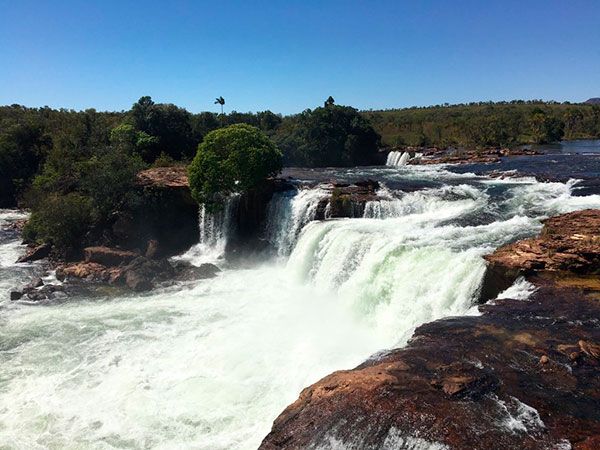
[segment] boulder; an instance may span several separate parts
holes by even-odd
[[[328,448],[333,441],[340,448],[414,448],[402,444],[418,438],[424,448],[450,448],[454,450],[577,448],[579,442],[591,443],[600,432],[600,363],[595,356],[597,348],[589,344],[600,338],[600,329],[595,325],[600,313],[600,303],[573,289],[556,287],[549,284],[540,287],[531,300],[497,300],[495,304],[481,306],[482,315],[446,318],[419,327],[406,347],[377,355],[354,369],[334,372],[302,391],[298,399],[277,418],[261,446],[262,450],[313,448]],[[575,360],[557,350],[559,346],[577,346],[576,336],[582,336],[579,346],[589,353]]]
[[[202,279],[214,278],[221,270],[216,265],[208,263],[204,263],[199,266],[195,266],[187,262],[182,261],[178,261],[174,266],[176,273],[176,279],[180,281],[190,281]]]
[[[30,262],[42,259],[48,257],[52,248],[50,244],[42,244],[28,249],[27,253],[21,257],[16,261],[19,263]]]
[[[23,296],[24,295],[22,291],[17,290],[14,290],[10,291],[10,299],[11,301],[15,301],[21,299]]]
[[[493,253],[485,257],[488,263],[481,290],[480,301],[484,302],[494,298],[502,291],[510,286],[518,276],[539,273],[550,273],[554,274],[565,273],[594,276],[600,274],[600,210],[589,209],[556,216],[546,220],[540,236],[536,238],[521,240],[498,249]]]
[[[131,251],[112,248],[101,246],[94,247],[88,247],[84,249],[85,262],[90,263],[95,263],[107,266],[117,266],[128,263],[140,255],[139,254]]]

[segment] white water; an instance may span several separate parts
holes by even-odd
[[[267,235],[282,258],[250,269],[226,269],[215,279],[136,296],[102,300],[74,299],[66,303],[37,306],[8,302],[4,291],[22,275],[12,262],[21,250],[16,240],[1,243],[3,297],[0,303],[0,449],[256,449],[283,408],[296,399],[301,389],[334,370],[353,367],[380,350],[403,344],[418,324],[440,317],[469,312],[485,267],[481,255],[509,241],[539,232],[542,217],[585,207],[600,207],[600,196],[572,197],[574,185],[526,180],[490,180],[447,173],[439,168],[417,169],[410,167],[397,169],[408,176],[451,179],[453,185],[407,193],[388,191],[384,206],[371,205],[363,218],[311,222],[323,193],[312,189],[273,199]],[[229,228],[225,220],[211,236],[218,237],[185,257],[197,263],[222,252]],[[397,443],[414,438],[397,436]]]
[[[199,210],[199,242],[182,255],[176,258],[192,262],[196,264],[201,264],[207,262],[213,263],[218,262],[224,258],[228,240],[235,231],[236,227],[234,220],[235,214],[239,204],[240,194],[233,194],[224,200],[222,209],[215,212],[211,212],[202,204]]]
[[[403,166],[407,164],[410,158],[409,152],[392,151],[388,154],[386,164],[388,166]]]

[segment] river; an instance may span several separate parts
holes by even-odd
[[[254,449],[268,432],[275,417],[309,385],[334,370],[352,368],[374,354],[406,343],[416,325],[449,315],[476,314],[474,304],[485,268],[483,255],[508,242],[538,233],[546,216],[600,205],[600,194],[579,191],[576,179],[542,183],[529,176],[492,177],[479,170],[439,166],[387,167],[288,171],[296,177],[315,180],[372,178],[381,182],[380,201],[368,203],[362,218],[313,221],[316,204],[324,194],[318,187],[277,195],[271,201],[265,235],[275,248],[277,255],[268,260],[230,264],[221,255],[229,231],[227,220],[203,221],[202,242],[180,257],[198,263],[213,260],[223,269],[217,278],[172,286],[141,295],[129,295],[116,298],[73,298],[36,305],[8,300],[7,290],[26,281],[39,266],[14,264],[23,250],[15,233],[1,232],[0,242],[0,449]],[[2,224],[24,217],[20,212],[2,210]]]

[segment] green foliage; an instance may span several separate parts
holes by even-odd
[[[158,148],[159,139],[155,136],[151,136],[145,132],[136,130],[132,124],[123,123],[112,129],[110,135],[110,139],[111,145],[127,154],[136,154],[146,161],[152,161],[157,148]]]
[[[86,161],[81,162],[78,166],[80,174],[79,191],[91,200],[95,220],[99,222],[106,219],[111,213],[137,201],[134,188],[135,175],[145,167],[140,157],[135,155],[131,156],[117,149],[108,147],[104,149]]]
[[[371,111],[362,113],[382,136],[382,141],[386,145],[434,146],[438,147],[457,146],[470,148],[497,147],[510,147],[523,144],[553,142],[559,140],[564,136],[568,139],[600,138],[600,110],[598,106],[582,104],[561,104],[554,102],[530,101],[515,100],[510,102],[485,102],[457,105],[450,105],[382,111]]]
[[[34,123],[26,122],[12,124],[0,130],[0,207],[14,206],[15,198],[29,182],[38,170],[39,166],[51,144],[49,137],[45,134],[42,128]]]
[[[308,166],[313,167],[365,165],[372,164],[378,151],[380,138],[368,121],[353,108],[344,106],[338,106],[330,102],[327,106],[305,111],[299,115],[288,118],[278,131],[274,138],[277,144],[283,149],[286,165]]]
[[[66,253],[80,247],[82,242],[92,223],[92,207],[90,199],[77,193],[70,193],[63,196],[53,192],[44,199],[33,212],[24,230],[24,237],[28,240],[51,243],[60,251]]]
[[[132,106],[130,114],[135,129],[155,138],[154,142],[145,140],[145,150],[141,153],[145,161],[153,162],[162,152],[176,159],[190,158],[197,143],[194,138],[191,125],[191,114],[187,111],[172,104],[155,104],[150,97],[145,96]],[[139,137],[135,144],[140,144]]]
[[[278,149],[268,137],[257,128],[244,124],[237,124],[208,133],[198,148],[197,154],[189,167],[189,181],[193,197],[200,203],[206,204],[210,208],[218,208],[218,197],[236,192],[243,192],[256,187],[269,177],[274,176],[281,170],[282,155]]]

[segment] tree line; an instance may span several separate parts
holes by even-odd
[[[389,146],[415,146],[484,148],[489,147],[512,147],[524,144],[541,144],[563,140],[600,138],[600,105],[515,100],[510,102],[483,102],[455,105],[440,105],[428,107],[380,111],[364,111],[364,115],[382,137],[383,144]]]
[[[461,146],[478,148],[549,142],[557,140],[600,137],[600,105],[531,102],[487,103],[380,111],[359,111],[352,107],[336,105],[330,96],[322,106],[285,117],[271,112],[218,114],[209,112],[194,114],[173,104],[156,103],[149,97],[142,97],[127,111],[118,112],[78,111],[47,108],[29,108],[18,105],[0,107],[0,207],[25,206],[33,211],[25,233],[31,241],[52,241],[57,248],[64,248],[103,227],[118,211],[141,202],[134,188],[135,174],[147,167],[190,163],[207,134],[232,125],[243,124],[263,133],[282,156],[282,165],[312,167],[368,165],[379,163],[381,146]],[[253,163],[241,173],[248,180],[254,180]],[[215,186],[222,182],[216,172],[212,178],[201,178]],[[253,131],[242,127],[236,131],[242,136],[254,136]],[[238,150],[230,155],[242,164],[244,160]],[[197,163],[201,172],[206,164]]]

